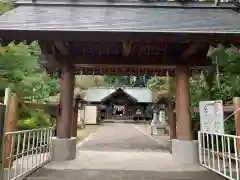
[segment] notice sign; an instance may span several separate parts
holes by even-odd
[[[200,121],[201,127],[201,131],[203,132],[217,134],[224,134],[224,117],[223,104],[221,100],[217,100],[219,101],[201,101],[199,104]]]

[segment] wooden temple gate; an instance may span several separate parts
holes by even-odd
[[[42,52],[42,62],[49,72],[58,72],[61,79],[60,89],[60,117],[57,124],[57,136],[52,141],[52,159],[58,161],[75,159],[76,153],[76,132],[72,132],[72,124],[76,124],[76,118],[73,118],[73,98],[74,74],[97,75],[137,75],[176,76],[176,118],[179,128],[171,127],[171,132],[178,137],[172,140],[172,151],[174,159],[179,162],[190,163],[196,163],[198,158],[197,149],[197,141],[193,141],[192,127],[189,109],[189,76],[191,70],[202,69],[212,65],[212,61],[207,58],[209,46],[221,43],[238,43],[240,31],[240,20],[237,7],[232,5],[221,7],[222,6],[184,5],[176,3],[164,5],[159,2],[152,3],[149,5],[142,2],[115,2],[111,3],[103,1],[92,4],[70,1],[66,2],[38,1],[27,1],[17,2],[18,8],[0,17],[0,36],[2,45],[15,40],[15,42],[23,41],[27,43],[38,39]]]

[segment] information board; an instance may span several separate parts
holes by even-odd
[[[201,101],[199,104],[200,121],[201,125],[201,131],[203,132],[216,134],[224,134],[224,117],[223,104],[221,100],[218,100],[214,101]]]

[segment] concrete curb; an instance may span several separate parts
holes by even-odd
[[[142,129],[135,125],[132,125],[134,128],[135,129],[142,133],[143,134],[150,139],[154,141],[158,144],[161,145],[161,144],[158,140],[154,138],[149,134],[142,130]]]
[[[100,130],[100,126],[96,131],[92,133],[85,137],[82,141],[78,142],[76,146],[77,150],[79,150],[79,149],[83,144],[92,139],[95,134],[98,134],[96,133]]]

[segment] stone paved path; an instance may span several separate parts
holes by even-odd
[[[27,180],[203,180],[221,180],[225,179],[199,166],[189,166],[177,164],[173,161],[170,154],[155,141],[140,131],[131,124],[107,124],[99,128],[99,130],[87,140],[78,146],[78,152],[76,160],[67,162],[52,162],[45,166],[28,177]]]
[[[85,143],[79,148],[80,150],[103,151],[142,151],[161,151],[165,150],[166,151],[168,149],[162,149],[160,145],[153,140],[148,137],[135,128],[133,124],[128,124],[115,123],[111,124],[106,124],[101,127],[94,136],[92,136],[90,140]]]

